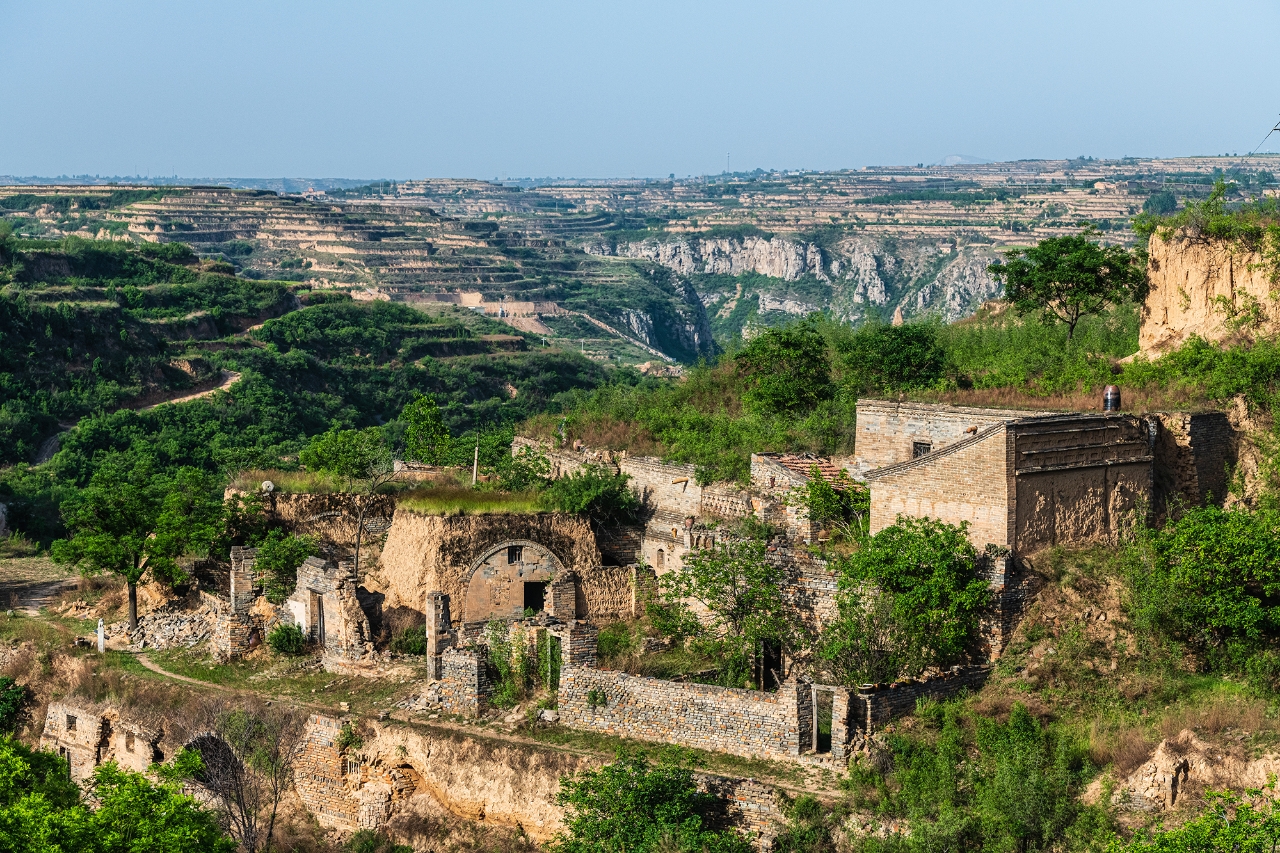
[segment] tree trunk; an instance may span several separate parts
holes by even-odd
[[[128,619],[129,631],[133,632],[137,627],[137,585],[135,581],[127,581],[128,597]]]

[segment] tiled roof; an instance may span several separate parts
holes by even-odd
[[[842,469],[836,465],[828,458],[818,457],[808,454],[769,454],[767,457],[795,473],[807,478],[811,477],[812,469],[816,465],[822,477],[828,482],[834,484],[837,480]]]

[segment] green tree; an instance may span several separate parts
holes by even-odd
[[[265,575],[265,594],[269,601],[280,605],[294,590],[297,583],[297,569],[306,559],[319,553],[317,540],[313,537],[288,534],[279,529],[272,529],[257,545],[257,555],[254,566],[255,571]]]
[[[222,534],[223,507],[213,478],[192,468],[181,468],[171,475],[157,474],[153,460],[117,453],[101,461],[86,487],[75,493],[61,505],[62,516],[72,538],[54,542],[51,551],[55,562],[78,566],[87,573],[111,572],[122,576],[128,585],[129,629],[137,628],[137,584],[148,571],[154,579],[174,584],[185,577],[176,560],[185,553],[206,549]]]
[[[975,576],[978,555],[969,540],[965,523],[958,527],[932,519],[898,518],[897,523],[868,538],[859,550],[834,562],[838,573],[838,618],[824,630],[820,643],[820,655],[847,685],[889,680],[902,675],[915,674],[928,665],[946,665],[961,659],[976,639],[980,614],[990,601],[990,585]]]
[[[340,430],[335,427],[313,439],[300,455],[300,461],[310,469],[324,471],[343,479],[345,490],[355,494],[372,495],[395,477],[392,456],[381,429],[372,426],[361,430]],[[358,504],[355,544],[355,568],[358,573],[361,544],[368,501],[360,500]]]
[[[712,548],[691,551],[683,558],[682,565],[659,578],[660,598],[657,609],[667,610],[659,621],[692,633],[700,649],[721,661],[721,681],[728,686],[742,686],[750,676],[753,658],[758,661],[765,643],[781,645],[784,649],[795,650],[803,641],[781,592],[787,578],[782,568],[766,559],[766,544],[762,539],[745,536],[734,536],[718,540]],[[689,608],[691,602],[705,615],[695,621]],[[759,672],[755,681],[762,687],[765,673]]]
[[[0,737],[0,853],[233,853],[237,843],[221,833],[214,815],[183,793],[179,785],[169,782],[154,783],[142,774],[122,770],[113,762],[98,766],[82,792],[69,777],[66,761],[49,753],[33,751],[8,735]],[[87,794],[93,808],[81,796]]]
[[[989,265],[988,272],[1005,285],[1005,297],[1024,313],[1040,312],[1047,322],[1060,321],[1068,326],[1068,342],[1072,339],[1077,325],[1083,316],[1100,314],[1106,307],[1144,299],[1148,286],[1144,257],[1121,246],[1103,246],[1088,239],[1092,232],[1088,230],[1081,234],[1047,238],[1029,249],[1012,249],[1004,253],[1007,260]]]
[[[671,851],[686,853],[746,853],[752,849],[746,839],[731,831],[710,830],[708,818],[715,807],[714,796],[697,791],[687,753],[674,749],[662,750],[655,765],[642,751],[619,751],[613,763],[572,777],[562,777],[556,802],[565,809],[564,831],[550,846],[555,853],[653,853]]]
[[[804,508],[809,519],[823,528],[832,529],[840,539],[851,539],[862,535],[869,515],[869,490],[855,481],[842,469],[833,484],[823,477],[817,465],[813,465],[810,471],[807,487],[796,489],[788,498],[789,502]]]
[[[1163,190],[1154,193],[1146,199],[1142,207],[1142,213],[1156,216],[1163,216],[1173,213],[1177,208],[1177,198],[1171,191]]]
[[[853,335],[839,340],[837,345],[843,369],[845,387],[854,394],[884,394],[935,388],[945,381],[947,362],[946,351],[939,339],[940,324],[933,322],[914,322],[895,327],[878,321],[862,325]]]
[[[449,452],[450,434],[434,395],[417,395],[402,411],[399,418],[404,427],[404,455],[407,460],[436,465],[442,464],[445,456]]]
[[[826,342],[814,323],[807,321],[778,329],[763,331],[735,356],[737,369],[745,385],[744,402],[755,411],[768,415],[796,414],[811,410],[820,402],[831,398],[833,390]]]
[[[1130,595],[1128,605],[1136,627],[1153,635],[1171,637],[1202,651],[1221,654],[1235,646],[1245,653],[1280,629],[1280,511],[1267,507],[1254,511],[1240,507],[1227,510],[1211,505],[1189,510],[1160,529],[1140,528],[1124,556]]]

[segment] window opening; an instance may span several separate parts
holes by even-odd
[[[507,547],[507,556],[508,564],[513,564],[523,562],[523,546],[519,545],[513,545]]]
[[[77,718],[72,715],[67,715],[66,720],[66,732],[74,732],[77,728]]]
[[[131,753],[134,752],[135,746],[135,736],[133,732],[127,732],[125,736],[125,747],[126,751]]]
[[[926,455],[931,452],[931,443],[927,442],[912,442],[912,458],[914,459]]]
[[[656,567],[659,571],[665,568],[665,551],[662,549],[658,549],[656,556]]]
[[[524,608],[535,612],[540,612],[545,608],[545,603],[547,582],[524,582]]]

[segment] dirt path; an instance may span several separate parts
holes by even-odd
[[[206,390],[156,403],[143,407],[141,411],[154,409],[162,405],[183,403],[208,397],[219,391],[228,390],[243,378],[241,374],[234,371],[222,370],[221,383],[217,386]]]
[[[183,682],[228,692],[236,692],[232,688],[214,683],[195,679],[170,672],[162,668],[151,660],[147,654],[138,654],[137,659],[146,669],[168,678]]]
[[[11,609],[29,616],[38,616],[41,608],[50,605],[65,589],[73,587],[78,583],[78,576],[51,562],[47,556],[29,556],[0,560],[0,611]]]

